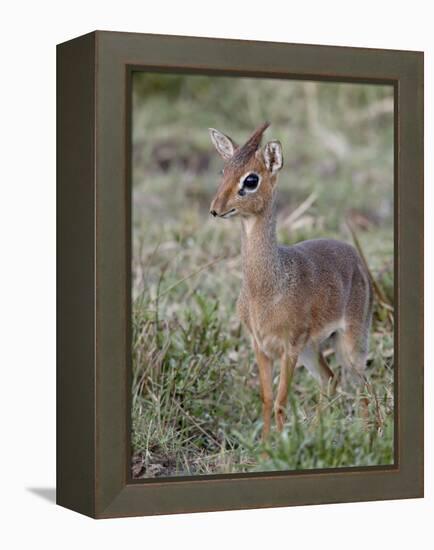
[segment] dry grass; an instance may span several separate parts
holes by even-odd
[[[217,86],[203,79],[192,83],[183,77],[165,81],[140,79],[135,100],[133,230],[133,397],[132,417],[133,476],[149,477],[388,464],[393,462],[393,269],[391,112],[388,91],[360,86],[340,88],[335,85],[307,85],[303,83],[255,82],[255,88],[239,86],[238,91],[230,79],[220,79]],[[234,137],[240,138],[263,117],[273,121],[272,136],[284,142],[285,166],[279,181],[279,241],[289,244],[308,238],[323,236],[352,241],[347,221],[353,228],[378,288],[369,360],[367,365],[370,429],[364,429],[359,414],[360,393],[340,389],[334,398],[321,402],[321,415],[317,414],[319,391],[315,382],[303,368],[296,371],[284,433],[273,433],[265,450],[260,443],[261,413],[257,370],[249,341],[235,314],[235,301],[240,287],[239,222],[209,220],[208,207],[218,181],[219,164],[208,142],[206,127],[222,125],[221,130],[235,129]],[[274,89],[274,104],[265,106],[262,98]],[[332,355],[328,357],[333,369],[338,370]],[[142,128],[146,128],[153,139],[146,139]]]

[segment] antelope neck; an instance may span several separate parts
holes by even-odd
[[[241,246],[242,254],[242,259],[243,279],[250,290],[254,292],[271,290],[274,287],[278,285],[280,266],[277,241],[276,236],[276,220],[274,203],[259,215],[242,219],[242,242]]]

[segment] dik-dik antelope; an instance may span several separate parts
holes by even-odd
[[[210,129],[211,140],[224,161],[222,179],[210,208],[211,215],[222,218],[240,216],[243,279],[237,306],[238,314],[251,335],[259,372],[263,410],[263,439],[267,439],[270,429],[273,401],[272,378],[272,361],[280,358],[281,366],[277,395],[274,405],[276,423],[279,431],[283,430],[287,397],[295,367],[304,365],[320,383],[323,391],[335,385],[334,375],[320,349],[321,344],[333,334],[333,345],[339,362],[344,370],[358,373],[357,379],[363,380],[368,348],[368,341],[372,312],[373,294],[367,270],[356,250],[351,245],[335,240],[323,239],[309,240],[290,246],[281,246],[277,244],[275,205],[277,175],[283,164],[282,148],[279,141],[270,141],[262,149],[261,138],[269,123],[259,126],[243,146],[239,146],[229,137],[214,129]]]

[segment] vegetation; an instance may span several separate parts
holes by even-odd
[[[174,476],[276,470],[380,465],[393,463],[393,155],[392,88],[377,86],[136,73],[134,85],[133,120],[133,378],[132,420],[133,476],[138,477]],[[279,181],[278,234],[280,242],[288,244],[322,235],[352,242],[351,227],[368,262],[378,289],[367,372],[370,407],[369,429],[364,426],[358,411],[362,393],[342,387],[333,398],[320,398],[318,385],[303,368],[297,369],[288,406],[288,418],[282,434],[274,433],[265,447],[260,443],[261,407],[257,369],[249,340],[236,317],[235,306],[241,279],[239,221],[210,219],[207,211],[219,180],[220,162],[209,141],[207,127],[214,126],[242,141],[256,125],[267,118],[272,124],[266,136],[282,140],[285,162]],[[332,370],[339,371],[332,354],[328,355]]]

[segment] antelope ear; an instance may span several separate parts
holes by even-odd
[[[267,168],[273,175],[281,169],[283,165],[283,159],[281,143],[278,141],[269,141],[264,148],[263,157],[264,155],[264,161]]]
[[[219,131],[213,128],[209,128],[210,137],[216,149],[222,158],[227,161],[231,159],[237,147],[233,140]]]

